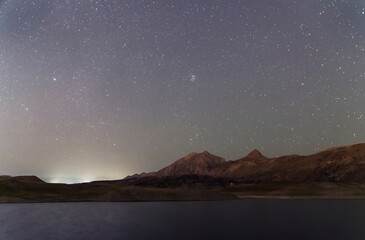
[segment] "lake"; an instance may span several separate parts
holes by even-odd
[[[361,200],[284,200],[251,199],[247,200],[214,202],[145,202],[123,203],[51,203],[29,204],[0,204],[0,240],[69,239],[101,239],[105,240],[114,239],[245,239],[365,239],[365,201]]]

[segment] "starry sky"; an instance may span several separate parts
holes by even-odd
[[[329,147],[365,142],[365,2],[361,0],[311,0],[305,1],[283,0],[243,0],[239,1],[213,0],[163,0],[159,1],[131,0],[0,0],[0,174],[16,175],[33,174],[53,182],[75,182],[119,178],[138,172],[158,170],[190,152],[200,152],[205,150],[231,160],[238,159],[256,148],[269,157],[295,153],[310,154]]]

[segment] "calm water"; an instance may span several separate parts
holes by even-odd
[[[0,240],[45,239],[168,239],[325,239],[365,239],[365,201],[349,200],[244,200],[242,201],[212,202],[163,202],[141,203],[63,203],[41,204],[0,204]]]

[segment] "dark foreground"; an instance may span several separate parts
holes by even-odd
[[[175,178],[150,178],[135,180],[102,181],[80,184],[54,184],[46,183],[39,179],[31,176],[25,177],[0,177],[0,203],[25,203],[48,202],[115,202],[138,201],[193,201],[216,200],[235,200],[247,198],[300,198],[365,199],[365,183],[338,183],[334,182],[294,183],[247,183],[231,182],[226,179],[218,179],[191,175]]]
[[[237,201],[183,202],[116,203],[51,203],[29,204],[0,204],[0,239],[15,240],[42,239],[83,240],[102,239],[106,240],[123,239],[247,239],[365,239],[365,202],[361,200],[285,200],[248,199]]]

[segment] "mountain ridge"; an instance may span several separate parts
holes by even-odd
[[[136,174],[120,180],[97,181],[79,184],[63,184],[47,183],[34,176],[23,176],[13,177],[4,175],[0,176],[0,203],[49,202],[77,202],[134,201],[185,201],[208,200],[232,200],[248,198],[285,198],[356,199],[365,199],[365,144],[357,144],[349,146],[331,148],[307,156],[293,155],[271,158],[266,157],[257,150],[253,151],[246,156],[234,161],[228,161],[207,151],[199,153],[191,153],[179,159],[168,166],[156,172]]]
[[[269,158],[263,155],[259,150],[255,149],[244,157],[231,161],[227,161],[223,158],[212,154],[206,151],[199,153],[192,152],[163,168],[158,171],[135,176],[136,178],[141,177],[158,177],[192,175],[199,175],[215,177],[220,177],[232,179],[238,179],[244,182],[297,182],[320,181],[332,181],[347,182],[352,181],[361,182],[365,182],[365,142],[353,145],[334,147],[308,155],[286,155],[279,157]]]

